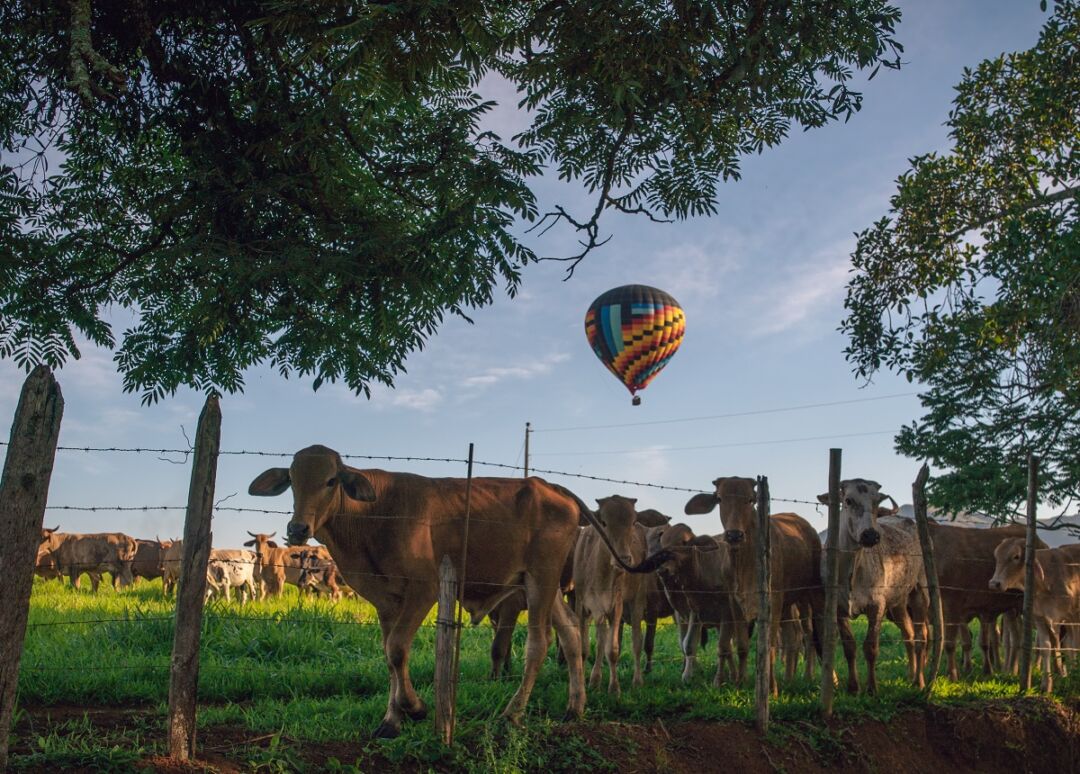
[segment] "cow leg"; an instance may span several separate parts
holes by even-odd
[[[875,603],[866,607],[867,625],[867,631],[863,646],[864,658],[867,665],[867,681],[866,692],[870,695],[877,695],[876,666],[876,661],[879,654],[880,634],[882,622],[882,608]]]
[[[389,616],[379,615],[382,626],[384,651],[390,673],[390,692],[386,714],[373,735],[377,738],[393,738],[399,734],[402,721],[406,715],[415,720],[426,718],[426,707],[413,688],[409,675],[408,663],[410,651],[416,632],[434,601],[417,599],[416,595],[407,594],[397,610],[397,616],[388,622]]]
[[[837,615],[837,627],[847,668],[847,684],[846,689],[849,694],[856,695],[859,691],[859,681],[856,662],[856,644],[851,624],[851,619],[845,616]]]
[[[633,669],[632,686],[639,686],[643,685],[643,680],[641,660],[643,641],[641,614],[640,610],[634,610],[631,615],[631,621],[630,625],[633,662]]]
[[[973,661],[972,657],[973,647],[973,638],[970,629],[970,621],[965,621],[958,630],[962,648],[962,659],[961,670],[966,677],[973,669]]]
[[[584,683],[584,673],[581,656],[581,642],[577,622],[571,609],[563,599],[561,594],[557,594],[552,609],[552,617],[559,639],[561,650],[565,653],[569,680],[567,712],[564,720],[580,719],[584,713],[586,697]]]
[[[768,663],[770,691],[773,698],[777,698],[779,694],[775,665],[777,649],[780,643],[780,630],[782,614],[781,606],[775,600],[772,607],[767,635],[769,638]]]
[[[681,644],[684,656],[684,668],[682,674],[682,683],[689,683],[692,678],[696,665],[696,654],[699,643],[702,626],[695,611],[691,613],[686,622],[686,630]]]
[[[813,681],[815,669],[815,660],[816,648],[814,644],[815,635],[813,615],[811,609],[803,610],[800,624],[802,629],[804,661],[805,660],[804,674],[806,681]]]
[[[622,694],[618,678],[617,669],[620,652],[619,639],[616,635],[616,629],[621,629],[621,620],[622,606],[621,601],[617,601],[610,617],[604,623],[603,636],[604,652],[608,666],[609,676],[608,693],[618,697]],[[600,623],[598,620],[598,639],[597,643],[598,653],[601,645]]]
[[[962,638],[961,630],[966,628],[966,624],[957,624],[947,614],[945,617],[943,649],[946,657],[948,678],[953,681],[959,680],[959,673],[957,665],[956,652],[958,638]]]
[[[1039,617],[1036,621],[1036,642],[1038,650],[1038,662],[1042,668],[1041,691],[1048,693],[1053,689],[1053,642],[1052,626],[1045,618]]]
[[[729,672],[733,681],[737,680],[737,675],[732,645],[733,636],[737,623],[730,621],[720,621],[719,626],[716,646],[717,652],[717,666],[713,684],[716,688],[727,682]]]
[[[983,656],[982,673],[987,676],[994,671],[1000,671],[1000,659],[998,653],[998,642],[996,617],[989,615],[979,615],[980,637],[980,648]]]
[[[645,659],[644,673],[647,674],[651,672],[653,663],[653,658],[655,638],[657,623],[656,619],[646,620],[643,648],[645,655]]]
[[[493,628],[493,638],[490,653],[492,665],[490,673],[490,679],[495,680],[504,672],[509,673],[510,669],[510,657],[513,629],[513,622],[508,622],[509,611],[500,603],[489,615]]]
[[[741,686],[744,684],[746,679],[747,665],[749,652],[750,630],[745,621],[733,620],[732,625],[734,636],[735,645],[738,657],[738,670],[736,678],[736,685]]]
[[[918,687],[919,663],[918,647],[915,634],[915,626],[905,604],[898,604],[888,609],[888,618],[899,628],[904,646],[908,664],[908,679]]]
[[[595,639],[595,644],[593,650],[593,664],[589,682],[589,689],[596,689],[600,684],[602,677],[602,662],[606,655],[606,639],[608,626],[603,614],[594,619]]]
[[[513,724],[519,723],[548,649],[552,619],[552,610],[556,597],[560,593],[559,576],[562,567],[557,567],[550,577],[539,579],[530,574],[526,575],[525,584],[528,614],[528,625],[522,682],[502,714]]]
[[[98,591],[102,576],[98,573],[90,573],[90,576],[92,592],[96,594]]]

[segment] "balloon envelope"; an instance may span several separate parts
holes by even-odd
[[[601,361],[633,394],[647,386],[666,365],[681,344],[685,328],[685,315],[676,300],[664,291],[644,285],[626,285],[609,290],[597,298],[589,308],[585,320],[585,329],[590,346]]]

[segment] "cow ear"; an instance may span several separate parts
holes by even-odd
[[[703,494],[694,495],[686,504],[683,511],[688,515],[697,515],[709,513],[716,505],[718,501],[715,493]]]
[[[256,542],[255,540],[251,540],[244,543],[243,542],[243,546],[247,547],[250,546],[254,546]]]
[[[373,502],[377,499],[375,491],[369,480],[361,474],[351,470],[345,469],[340,472],[339,477],[342,486],[345,492],[351,499],[363,502]]]
[[[289,469],[285,468],[271,468],[259,475],[249,486],[249,495],[256,496],[277,496],[290,487]]]
[[[825,493],[817,495],[817,499],[820,503],[824,504],[828,504],[830,501],[830,497],[829,493]]]
[[[274,541],[267,541],[267,543],[268,547],[273,548],[278,548],[278,544]]]
[[[690,541],[690,545],[703,551],[711,551],[718,550],[720,547],[719,543],[711,535],[699,535],[701,536],[696,536]]]

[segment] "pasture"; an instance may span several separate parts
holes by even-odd
[[[491,629],[487,624],[463,630],[456,746],[447,750],[437,741],[431,720],[407,723],[398,739],[373,743],[369,737],[385,710],[387,677],[374,610],[355,598],[336,603],[299,596],[291,586],[281,598],[243,605],[212,600],[204,617],[200,674],[199,745],[202,762],[222,771],[375,770],[573,771],[583,769],[660,770],[673,750],[679,755],[677,772],[696,761],[694,750],[708,750],[708,733],[721,748],[743,741],[767,752],[754,765],[772,760],[775,770],[822,766],[860,769],[860,747],[876,734],[888,740],[891,724],[906,728],[925,713],[971,713],[973,717],[1033,717],[1047,754],[1058,749],[1043,725],[1076,727],[1069,707],[1080,683],[1073,675],[1061,681],[1057,699],[1015,700],[1017,681],[1009,676],[982,677],[977,647],[973,674],[957,684],[938,679],[929,698],[906,684],[904,651],[891,624],[884,629],[879,669],[882,687],[877,697],[837,695],[833,724],[820,726],[817,681],[785,684],[772,709],[775,725],[764,745],[753,736],[753,686],[712,688],[715,655],[712,643],[700,652],[699,668],[690,686],[680,682],[682,663],[675,626],[660,624],[654,667],[642,688],[629,688],[629,654],[623,653],[624,693],[616,701],[602,689],[589,691],[586,719],[582,723],[561,724],[567,681],[551,650],[542,671],[522,730],[501,724],[499,713],[517,686],[525,631],[519,626],[514,640],[514,677],[489,680]],[[172,636],[172,601],[162,598],[159,580],[115,592],[105,584],[98,594],[74,591],[56,581],[35,580],[19,686],[19,710],[11,764],[12,770],[135,770],[158,765],[165,750],[164,725]],[[430,706],[435,628],[426,624],[419,632],[410,668],[418,690]],[[897,755],[917,742],[896,737]],[[854,623],[860,642],[866,622]]]

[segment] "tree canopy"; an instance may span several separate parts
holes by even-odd
[[[948,122],[953,147],[949,153],[917,156],[900,179],[888,215],[858,235],[842,328],[850,337],[846,352],[858,375],[867,379],[884,367],[925,385],[920,397],[926,415],[903,428],[896,440],[899,452],[947,468],[934,482],[932,500],[950,510],[973,509],[1004,517],[1014,513],[1026,495],[1025,456],[1030,452],[1042,456],[1043,496],[1059,506],[1080,492],[1080,286],[1080,3],[1057,2],[1033,49],[992,58],[964,72]]]
[[[668,220],[715,212],[718,183],[739,175],[739,158],[779,143],[792,126],[810,128],[853,115],[862,97],[849,86],[856,71],[900,64],[893,34],[900,12],[882,0],[751,0],[703,2],[635,0],[305,2],[301,0],[13,0],[0,5],[0,246],[0,354],[28,367],[78,357],[77,336],[113,349],[126,388],[153,402],[185,385],[208,392],[243,390],[243,370],[261,362],[312,378],[314,387],[336,379],[361,392],[374,381],[390,384],[409,352],[423,345],[447,314],[463,315],[490,302],[501,287],[513,295],[527,264],[547,257],[575,263],[605,240],[599,222],[605,209]],[[484,78],[506,78],[517,90],[530,124],[517,138],[503,138],[485,128]],[[548,169],[588,190],[595,204],[582,214],[538,203],[532,185]],[[583,245],[575,255],[542,256],[524,228],[570,228]],[[118,335],[105,319],[112,308],[129,310],[135,323]]]

